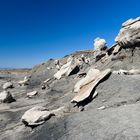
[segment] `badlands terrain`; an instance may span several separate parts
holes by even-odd
[[[113,46],[107,46],[105,40],[98,38],[94,40],[94,50],[86,50],[78,51],[72,54],[68,55],[61,59],[51,59],[39,65],[37,65],[30,70],[0,71],[0,140],[86,140],[140,140],[140,18],[127,20],[122,26],[116,38]]]

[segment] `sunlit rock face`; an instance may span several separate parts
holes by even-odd
[[[122,26],[122,27],[118,35],[115,40],[120,46],[125,47],[130,47],[136,45],[140,46],[140,17],[139,17],[135,19],[130,19],[123,23]]]

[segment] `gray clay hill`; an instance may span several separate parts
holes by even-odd
[[[51,59],[44,63],[37,65],[30,70],[9,72],[0,71],[0,140],[140,140],[140,18],[138,18],[129,20],[123,23],[113,46],[107,48],[105,39],[97,38],[94,41],[94,50],[86,50],[78,51],[61,59]]]

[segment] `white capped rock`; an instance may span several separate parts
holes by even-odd
[[[105,39],[102,39],[98,37],[98,39],[97,37],[94,41],[94,49],[97,50],[101,50],[105,48],[106,47],[106,43]]]
[[[10,103],[14,101],[14,99],[9,91],[4,91],[0,93],[0,102],[5,103]]]
[[[13,88],[13,83],[12,82],[8,82],[4,84],[3,87],[4,90],[9,88]]]
[[[45,121],[51,117],[51,115],[54,115],[44,107],[40,106],[35,106],[37,107],[34,107],[25,112],[21,119],[21,120],[25,125],[32,126],[40,125],[44,123]]]

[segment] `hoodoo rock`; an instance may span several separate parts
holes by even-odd
[[[140,17],[139,17],[135,19],[130,19],[122,24],[122,27],[118,35],[115,40],[117,44],[118,43],[120,46],[125,47],[130,47],[130,46],[132,47],[134,45],[140,45]]]

